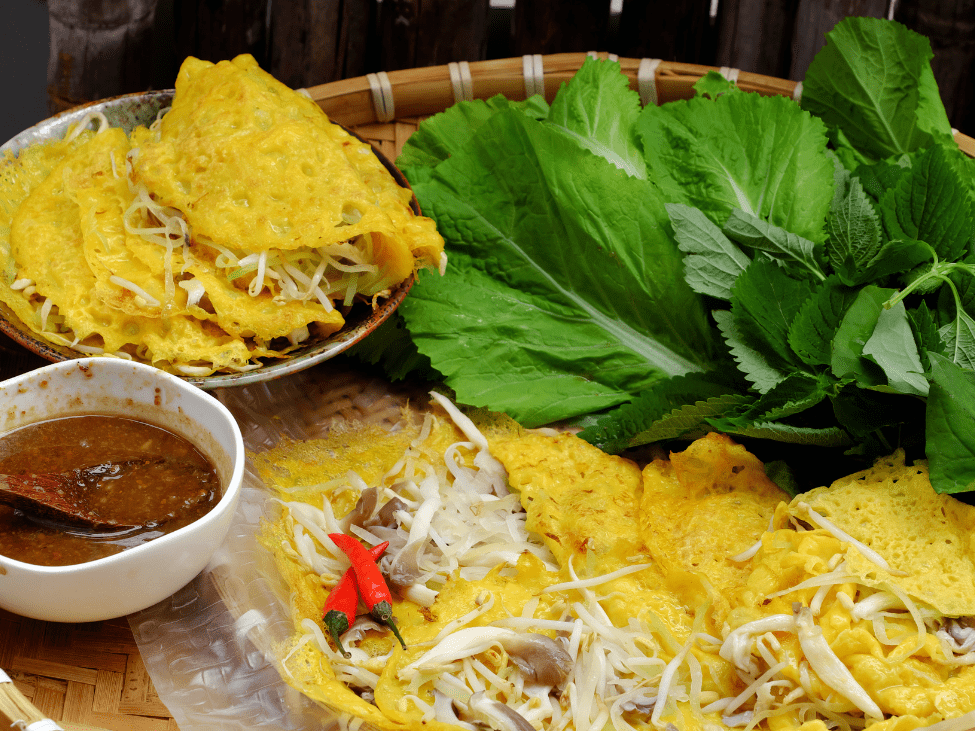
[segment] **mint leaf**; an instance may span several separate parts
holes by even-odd
[[[810,366],[829,366],[832,362],[832,345],[834,337],[845,314],[856,298],[858,290],[844,285],[837,277],[833,276],[818,286],[813,295],[804,302],[789,328],[788,337],[789,345],[802,361]]]
[[[919,346],[919,350],[922,357],[922,362],[927,362],[927,353],[932,352],[947,356],[949,351],[939,332],[939,327],[935,315],[923,300],[916,309],[907,311]]]
[[[971,200],[963,180],[950,160],[948,151],[940,145],[934,145],[916,156],[908,173],[902,176],[895,187],[887,191],[881,200],[884,222],[892,239],[919,239],[930,244],[943,260],[955,261],[965,253],[972,235],[973,219]]]
[[[766,260],[756,260],[740,275],[733,289],[732,310],[735,325],[743,341],[756,351],[760,352],[781,372],[785,373],[806,367],[804,363],[792,350],[789,344],[789,332],[791,324],[805,302],[812,294],[812,286],[807,282],[790,278],[776,263]]]
[[[682,438],[695,438],[711,431],[707,418],[721,414],[747,401],[747,396],[736,394],[725,394],[723,395],[700,400],[677,407],[662,415],[648,428],[630,438],[628,446],[633,447],[660,441]],[[635,408],[640,405],[634,402]]]
[[[926,407],[926,454],[932,486],[938,493],[953,493],[969,491],[975,488],[975,372],[960,367],[948,359],[930,352],[931,367],[931,385]]]
[[[847,447],[852,443],[848,434],[841,428],[836,426],[824,427],[805,427],[775,422],[762,422],[743,427],[726,430],[732,434],[744,438],[765,439],[783,443],[806,446],[814,446],[832,448]],[[716,426],[718,430],[722,429]]]
[[[873,334],[884,308],[884,304],[896,290],[867,285],[859,291],[856,298],[845,314],[834,338],[831,365],[834,376],[841,380],[854,378],[859,386],[867,388],[884,384],[886,380],[882,369],[873,362],[864,357],[864,348]]]
[[[812,242],[777,226],[772,225],[749,213],[736,209],[725,222],[723,230],[728,237],[742,245],[769,254],[771,258],[782,263],[791,269],[797,276],[804,277],[810,274],[821,281],[827,279],[818,261],[817,246]]]
[[[724,94],[713,100],[700,97],[645,108],[637,125],[651,175],[668,203],[681,203],[701,210],[715,223],[722,226],[733,210],[740,209],[812,241],[820,242],[824,240],[823,223],[832,195],[832,164],[825,154],[826,140],[823,123],[804,112],[790,99],[743,93]]]
[[[743,408],[736,414],[730,414],[720,418],[710,420],[711,425],[722,430],[734,431],[758,423],[777,421],[809,409],[824,400],[828,395],[824,379],[799,373],[792,373],[755,401]]]
[[[914,240],[891,240],[883,243],[879,251],[869,260],[864,263],[862,268],[851,279],[856,284],[860,284],[870,281],[879,281],[890,275],[908,272],[918,266],[931,259],[932,249],[922,241]]]
[[[582,67],[564,87],[553,102],[546,122],[557,127],[583,147],[604,158],[629,175],[643,179],[647,177],[646,163],[634,127],[642,109],[639,94],[629,88],[627,77],[620,73],[619,63],[612,61],[601,61],[588,56]],[[611,99],[612,104],[605,103]]]
[[[554,126],[540,123],[515,110],[502,110],[483,123],[467,143],[436,167],[431,177],[414,186],[426,214],[434,218],[448,243],[449,264],[445,277],[421,277],[400,308],[419,351],[428,356],[462,403],[504,412],[526,425],[537,425],[599,411],[624,402],[662,378],[708,367],[714,343],[701,301],[684,282],[682,257],[670,235],[668,217],[651,183],[629,176],[577,144]]]
[[[879,252],[882,232],[879,217],[859,180],[837,165],[835,193],[827,219],[827,252],[833,268],[846,284],[858,284],[858,273]]]
[[[866,159],[874,161],[917,150],[951,134],[950,124],[933,82],[930,61],[933,56],[929,41],[924,37],[895,22],[875,18],[848,17],[837,24],[827,35],[827,42],[809,66],[803,84],[802,107],[823,120],[831,130],[841,131],[845,142]]]
[[[853,174],[861,183],[866,191],[875,201],[879,201],[887,190],[896,186],[902,176],[910,171],[912,155],[904,154],[897,157],[872,163],[860,164],[853,169]]]
[[[785,378],[790,369],[787,364],[775,363],[771,362],[767,353],[752,347],[742,335],[730,310],[713,311],[712,315],[730,353],[736,362],[743,376],[761,393],[765,393]]]
[[[939,334],[945,346],[945,353],[955,364],[970,370],[975,370],[975,320],[959,307],[956,311],[956,315],[953,321],[939,329]]]
[[[882,309],[873,332],[863,348],[863,355],[881,367],[888,380],[888,386],[898,393],[926,396],[928,391],[928,384],[910,323],[902,301],[887,309]]]
[[[902,433],[900,426],[924,421],[925,400],[898,394],[859,388],[849,384],[832,398],[832,405],[839,424],[855,438],[861,440],[878,433],[886,427],[898,427],[898,434]],[[876,455],[889,454],[894,447],[886,443]]]
[[[679,248],[687,255],[684,260],[686,281],[694,291],[726,300],[731,299],[731,288],[740,273],[747,267],[751,260],[736,246],[700,210],[680,204],[667,204],[666,206]]]
[[[949,278],[954,285],[955,290],[958,293],[960,305],[968,310],[975,309],[975,275],[971,274],[975,271],[975,251],[971,250],[960,263],[966,267],[951,273]]]
[[[749,399],[742,395],[719,374],[709,373],[675,377],[659,382],[632,401],[598,418],[595,423],[582,430],[578,436],[610,453],[617,453],[625,449],[662,440],[699,435],[709,430],[705,418],[719,414]]]

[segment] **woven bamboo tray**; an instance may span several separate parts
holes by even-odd
[[[106,730],[113,731],[179,731],[169,711],[158,699],[126,619],[79,625],[48,623],[19,617],[0,610],[0,669],[6,670],[19,690],[48,717],[59,722],[66,731]],[[561,85],[570,79],[590,54],[574,53],[475,62],[375,74],[308,88],[309,94],[333,120],[353,129],[394,161],[421,120],[448,107],[456,101],[488,98],[499,93],[516,101],[541,92],[551,102]],[[694,83],[710,70],[717,70],[747,91],[800,98],[802,86],[796,82],[729,69],[645,59],[617,58],[601,52],[598,57],[617,60],[646,105],[692,97]],[[316,416],[324,426],[332,419],[362,418],[391,405],[375,398],[375,382],[327,363],[310,372],[331,392],[332,406]],[[44,362],[0,334],[0,380],[37,368]],[[975,158],[975,139],[956,132],[955,140],[966,154]],[[246,432],[254,415],[238,415]]]

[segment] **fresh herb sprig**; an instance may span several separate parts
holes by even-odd
[[[868,457],[919,444],[939,492],[975,490],[975,200],[975,164],[958,150],[933,78],[929,41],[892,21],[852,17],[837,24],[804,80],[801,102],[746,93],[713,72],[697,83],[695,98],[643,109],[615,63],[589,60],[551,105],[495,100],[460,104],[423,123],[398,162],[447,240],[451,263],[446,278],[422,277],[400,309],[412,342],[464,403],[504,411],[528,426],[568,419],[586,426],[581,435],[609,452],[714,430],[757,439],[834,448]]]

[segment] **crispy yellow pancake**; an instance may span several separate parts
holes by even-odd
[[[924,464],[906,466],[903,452],[899,451],[890,457],[879,461],[869,469],[838,480],[829,486],[810,491],[791,502],[789,514],[804,520],[803,502],[855,538],[885,557],[896,574],[886,571],[867,559],[859,552],[848,552],[847,561],[851,571],[864,583],[876,587],[895,586],[916,600],[929,605],[945,616],[975,616],[975,508],[950,496],[937,494],[932,487]]]
[[[975,623],[969,614],[972,508],[932,492],[923,465],[907,466],[899,453],[868,470],[788,501],[754,456],[728,438],[714,433],[644,467],[605,453],[569,434],[521,430],[502,419],[478,421],[483,436],[433,407],[424,426],[415,423],[393,435],[368,426],[335,433],[323,441],[284,445],[259,457],[258,469],[288,509],[263,535],[293,593],[294,642],[281,649],[287,682],[347,719],[362,718],[384,731],[457,728],[457,723],[511,729],[489,713],[500,702],[534,728],[715,729],[745,727],[777,731],[867,728],[873,731],[907,731],[975,713]],[[488,506],[517,496],[520,516],[534,548],[499,561],[485,574],[467,575],[461,559],[424,603],[424,592],[393,591],[393,609],[407,648],[403,649],[383,627],[364,625],[343,637],[352,659],[342,659],[322,629],[321,610],[344,567],[314,527],[347,530],[371,545],[376,524],[344,524],[373,486],[383,500],[403,496],[401,531],[431,519],[425,554],[430,562],[478,534]],[[567,649],[573,669],[550,686],[533,686],[507,642],[533,634]],[[454,534],[450,517],[463,514],[467,477],[483,491],[498,467],[502,466],[510,495],[493,492]],[[522,547],[516,530],[509,540]]]
[[[437,267],[444,246],[430,219],[417,219],[409,209],[410,191],[397,185],[366,144],[331,122],[314,101],[294,92],[260,69],[253,57],[244,55],[214,64],[189,57],[182,66],[176,82],[176,99],[159,128],[158,139],[148,139],[140,144],[134,167],[136,179],[146,185],[161,203],[183,211],[196,237],[247,251],[286,250],[340,243],[366,233],[377,240],[375,256],[381,271],[361,291],[368,296],[404,279],[414,270],[414,252],[424,264]]]
[[[749,563],[732,559],[748,549],[769,526],[777,505],[788,496],[767,478],[761,462],[743,447],[724,435],[713,433],[692,443],[685,451],[672,454],[668,460],[655,460],[643,469],[642,535],[651,554],[667,578],[667,584],[689,606],[711,605],[711,628],[720,628],[732,606],[734,596],[744,584],[750,571]]]
[[[0,298],[36,335],[86,353],[136,358],[180,374],[199,375],[256,368],[262,358],[282,358],[310,338],[326,338],[344,325],[342,309],[358,302],[371,306],[419,268],[444,266],[443,241],[430,219],[412,213],[410,189],[399,186],[369,146],[331,122],[314,102],[263,72],[250,55],[215,64],[188,57],[180,70],[172,109],[155,124],[125,132],[105,126],[56,143],[31,146],[0,166]]]

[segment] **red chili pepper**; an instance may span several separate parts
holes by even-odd
[[[346,632],[355,620],[358,603],[358,595],[353,569],[346,570],[340,579],[330,592],[323,609],[323,624],[330,633],[342,655],[347,658],[351,655],[343,647],[340,640],[340,635]],[[366,551],[373,562],[378,561],[390,543],[385,541]]]
[[[367,550],[357,539],[345,534],[329,534],[329,538],[347,555],[350,560],[361,597],[373,618],[389,627],[405,650],[406,646],[393,619],[391,594],[379,568],[371,559]]]

